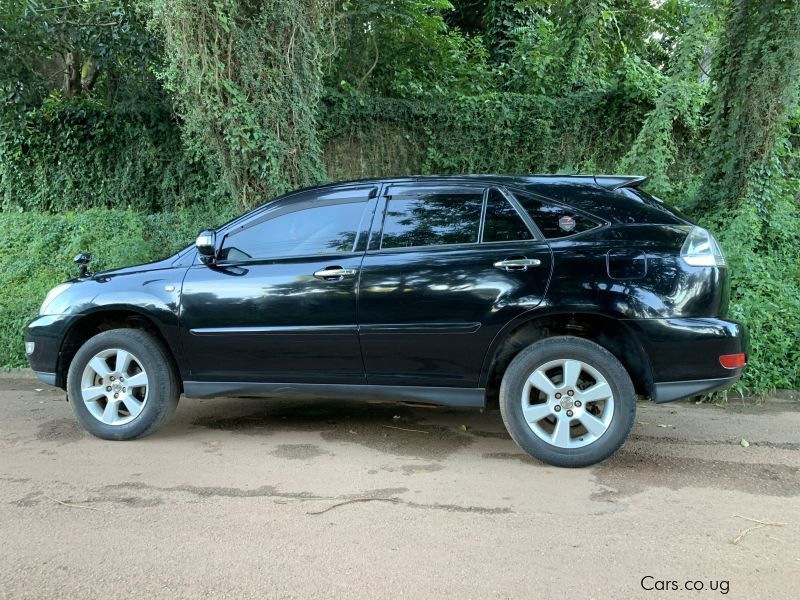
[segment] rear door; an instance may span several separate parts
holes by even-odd
[[[548,244],[536,235],[529,219],[501,189],[483,185],[443,183],[387,186],[379,202],[367,252],[362,263],[359,290],[359,332],[368,384],[462,387],[477,387],[484,355],[495,334],[512,318],[537,306],[543,299],[551,273],[552,259]]]
[[[356,286],[366,243],[365,237],[377,202],[374,185],[340,190],[315,191],[277,203],[267,211],[225,232],[219,261],[215,265],[196,264],[189,269],[183,284],[181,315],[183,344],[193,382],[335,383],[359,384],[365,381],[357,330]]]

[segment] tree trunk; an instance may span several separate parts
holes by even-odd
[[[65,64],[64,95],[68,98],[72,98],[81,91],[81,64],[80,53],[76,51],[68,51],[65,56]]]
[[[99,74],[99,70],[94,60],[93,59],[89,59],[83,68],[81,87],[83,93],[91,92],[95,85]]]

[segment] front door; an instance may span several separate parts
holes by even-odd
[[[183,283],[181,317],[183,344],[193,381],[212,382],[317,383],[365,383],[365,378],[357,331],[356,290],[366,239],[359,245],[359,233],[368,231],[376,200],[368,200],[375,190],[374,186],[324,192],[316,191],[301,196],[295,195],[229,230],[220,232],[223,237],[220,259],[213,265],[196,264],[189,269]]]
[[[551,275],[552,259],[550,248],[513,203],[500,189],[474,185],[420,185],[390,186],[382,198],[361,270],[359,297],[359,330],[368,384],[476,387],[487,348],[502,326],[518,315],[537,306],[543,299]]]

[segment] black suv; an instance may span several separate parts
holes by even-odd
[[[634,421],[636,394],[661,403],[724,389],[738,380],[746,364],[745,328],[725,319],[729,295],[729,277],[724,256],[712,235],[639,188],[643,176],[471,176],[467,177],[418,177],[347,182],[296,191],[270,202],[215,230],[201,233],[195,245],[158,262],[90,275],[83,264],[80,278],[53,288],[27,329],[26,348],[30,364],[44,382],[66,389],[78,420],[93,434],[104,439],[127,440],[154,432],[172,416],[182,391],[188,397],[230,396],[376,398],[474,408],[499,407],[510,435],[527,453],[556,466],[584,466],[607,458],[623,443]]]

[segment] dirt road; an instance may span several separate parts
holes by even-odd
[[[0,380],[0,597],[123,598],[509,598],[795,598],[800,588],[800,404],[787,402],[753,406],[641,405],[632,438],[612,460],[584,470],[560,470],[527,458],[504,433],[499,414],[341,402],[291,403],[251,399],[183,400],[171,425],[149,439],[125,443],[100,441],[83,434],[61,392],[29,380]]]

